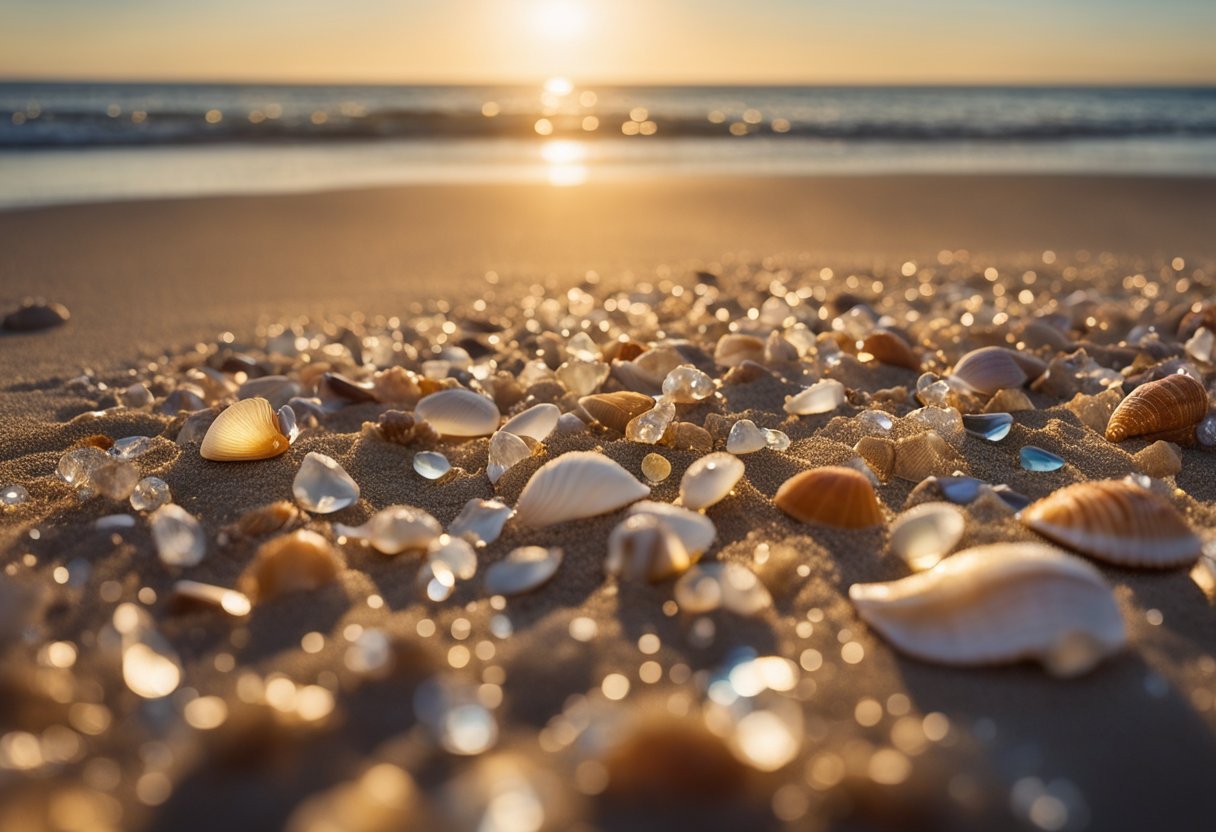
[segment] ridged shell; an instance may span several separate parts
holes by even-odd
[[[709,432],[697,425],[690,422],[671,422],[660,441],[660,444],[684,450],[691,450],[706,453],[713,449],[713,439]]]
[[[645,580],[653,583],[674,577],[686,571],[694,560],[685,548],[679,535],[659,517],[651,514],[638,514],[629,516],[614,528],[608,539],[608,553],[604,568],[608,573],[629,580]]]
[[[228,540],[236,540],[247,537],[255,537],[279,530],[299,520],[304,516],[302,511],[293,503],[284,500],[262,506],[246,512],[235,522],[222,530]]]
[[[920,504],[901,513],[892,523],[890,529],[890,549],[914,570],[919,571],[932,567],[954,548],[962,538],[967,523],[962,512],[949,503],[930,502]]]
[[[527,437],[542,443],[551,434],[556,427],[561,414],[560,410],[556,405],[549,403],[541,403],[526,409],[510,419],[502,426],[501,430],[520,437]]]
[[[869,479],[862,473],[851,468],[828,466],[799,473],[784,482],[774,497],[775,506],[801,522],[821,524],[841,528],[864,528],[883,524],[883,515]]]
[[[949,475],[963,464],[949,444],[936,431],[931,430],[903,439],[896,443],[894,473],[896,477],[912,482],[919,482],[929,476],[942,476]]]
[[[516,505],[517,519],[522,525],[539,528],[562,522],[596,516],[614,511],[649,495],[651,490],[613,460],[594,452],[570,452],[550,461],[535,472],[523,490]]]
[[[1033,530],[1066,547],[1104,561],[1123,566],[1166,568],[1189,565],[1201,555],[1202,545],[1181,514],[1165,499],[1131,482],[1115,480],[1104,480],[1068,486],[1034,503],[1021,512],[1020,519]]]
[[[928,571],[888,583],[854,584],[848,592],[861,618],[899,650],[919,659],[948,665],[978,666],[1034,659],[1058,676],[1074,676],[1088,671],[1103,658],[1119,650],[1126,641],[1125,630],[1114,596],[1098,571],[1088,563],[1047,546],[1031,543],[1010,543],[976,547],[954,555]]]
[[[682,478],[679,491],[682,505],[687,508],[696,511],[707,509],[727,496],[744,473],[744,464],[733,455],[722,452],[715,452],[702,457],[693,462],[686,470]]]
[[[288,438],[281,432],[278,419],[269,401],[263,398],[250,398],[238,401],[220,413],[208,428],[200,448],[200,455],[205,459],[216,461],[245,461],[265,459],[277,456],[285,452],[291,444]]]
[[[1132,437],[1143,437],[1149,439],[1163,439],[1189,445],[1195,442],[1194,428],[1206,415],[1209,398],[1203,385],[1187,374],[1177,373],[1155,381],[1146,383],[1133,390],[1115,409],[1107,425],[1105,435],[1108,441],[1119,442]]]
[[[627,425],[631,420],[653,408],[656,400],[646,394],[625,391],[611,393],[595,394],[582,397],[578,402],[585,412],[597,422],[617,432],[624,433]]]
[[[456,437],[473,437],[489,435],[497,429],[500,418],[498,408],[491,399],[465,389],[448,389],[436,392],[421,399],[416,406],[414,412],[416,418],[424,420],[442,435]]]
[[[716,537],[716,529],[713,523],[707,516],[685,508],[666,503],[647,500],[636,503],[627,511],[630,516],[643,514],[657,517],[679,536],[685,548],[694,558],[698,557],[711,547]]]
[[[887,330],[876,330],[865,338],[862,346],[864,351],[870,353],[877,360],[882,363],[914,370],[920,370],[922,362],[920,358],[904,338],[894,332]]]
[[[1015,352],[1004,348],[992,346],[974,350],[964,355],[956,364],[951,378],[962,383],[969,388],[984,395],[991,395],[1003,388],[1018,388],[1031,378]]]
[[[886,481],[892,474],[894,470],[896,454],[896,443],[884,437],[864,436],[853,448],[881,480]]]
[[[285,594],[315,589],[334,581],[344,566],[341,557],[332,545],[317,533],[307,530],[298,530],[289,534],[269,540],[260,547],[239,581],[239,589],[255,603],[263,602]]]

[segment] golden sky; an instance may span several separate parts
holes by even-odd
[[[0,0],[0,78],[366,82],[532,82],[557,74],[583,82],[696,83],[1216,83],[1216,0],[758,0],[256,0]]]

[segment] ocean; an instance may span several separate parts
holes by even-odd
[[[569,187],[589,182],[644,176],[938,173],[1028,173],[1216,176],[1216,88],[680,86],[580,86],[555,78],[542,86],[361,86],[221,84],[0,83],[0,207],[138,198],[300,191],[413,183],[537,182]]]

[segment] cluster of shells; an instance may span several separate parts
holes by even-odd
[[[1127,647],[1128,635],[1108,569],[1205,569],[1204,540],[1193,518],[1206,509],[1175,480],[1190,454],[1210,453],[1216,441],[1211,399],[1216,311],[1193,288],[1160,301],[1129,304],[1066,291],[1098,262],[1006,277],[956,259],[886,277],[924,288],[925,308],[912,315],[884,308],[880,276],[845,283],[874,291],[842,292],[842,274],[763,267],[730,277],[709,273],[611,292],[594,279],[558,298],[534,294],[491,315],[418,312],[414,317],[272,327],[245,344],[228,334],[117,388],[87,377],[73,381],[115,409],[143,410],[166,421],[165,437],[236,479],[250,465],[292,465],[291,493],[269,495],[211,538],[203,530],[215,523],[168,502],[150,513],[155,540],[166,567],[182,571],[175,596],[241,618],[287,595],[321,590],[337,581],[359,549],[417,561],[417,598],[427,604],[543,592],[573,566],[549,530],[601,529],[593,543],[606,582],[664,586],[680,611],[761,616],[788,588],[721,554],[729,543],[716,522],[746,495],[767,507],[749,515],[753,542],[799,535],[830,537],[833,547],[892,558],[896,580],[854,583],[847,591],[857,617],[894,649],[912,659],[963,667],[1034,660],[1059,677],[1082,674]],[[481,496],[466,500],[447,524],[417,505],[390,504],[317,444],[327,436],[357,432],[354,444],[393,447],[390,475],[440,490],[455,479],[482,478]],[[1126,476],[1091,479],[1075,473],[1066,443],[1043,449],[1053,423],[1102,443]],[[232,587],[198,583],[188,572],[214,549],[233,550],[244,542],[251,555]],[[120,633],[142,652],[175,663],[151,622],[136,621]],[[765,759],[735,735],[726,758],[766,771],[795,758]],[[1018,475],[1016,484],[981,479],[994,456]],[[662,739],[693,750],[724,735],[693,733]],[[479,755],[494,743],[467,746],[436,729],[448,751]],[[990,292],[999,279],[1026,282],[1017,300]],[[141,696],[162,698],[178,684],[170,672],[171,684],[132,685]],[[1011,537],[981,527],[1014,519],[1017,542],[975,543]],[[607,771],[638,735],[628,734],[600,760]],[[1183,281],[1180,266],[1157,265],[1163,283]]]

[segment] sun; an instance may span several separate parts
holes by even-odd
[[[537,5],[533,13],[533,21],[538,31],[547,37],[558,40],[570,39],[582,33],[587,25],[587,11],[582,4],[573,0],[546,0]]]

